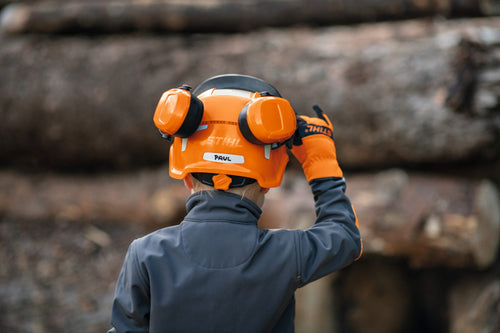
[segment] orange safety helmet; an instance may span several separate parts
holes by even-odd
[[[289,102],[283,98],[273,86],[263,80],[250,76],[234,74],[227,74],[213,77],[203,82],[191,93],[189,85],[164,92],[155,111],[154,122],[164,137],[169,138],[174,137],[174,141],[170,148],[169,161],[169,172],[171,177],[182,180],[190,173],[202,182],[224,190],[230,187],[238,187],[257,181],[262,188],[278,187],[281,183],[288,159],[286,148],[296,129],[296,116]]]

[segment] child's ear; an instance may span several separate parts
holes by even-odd
[[[192,181],[191,176],[189,173],[184,179],[184,183],[186,187],[188,190],[192,190],[193,189],[193,185]]]

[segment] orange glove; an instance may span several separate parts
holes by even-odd
[[[305,175],[308,181],[315,179],[329,177],[342,177],[343,173],[337,161],[336,154],[336,150],[333,138],[333,125],[325,113],[316,105],[313,108],[318,117],[297,116],[297,129],[294,135],[293,142],[293,146],[291,150],[293,154],[301,164]]]

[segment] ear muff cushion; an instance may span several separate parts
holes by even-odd
[[[296,118],[295,113],[287,100],[277,97],[260,97],[247,104],[240,112],[238,120],[240,130],[243,136],[250,142],[256,144],[269,144],[283,142],[290,138],[294,133],[296,129]]]
[[[239,128],[243,136],[248,141],[254,144],[261,145],[265,144],[265,143],[256,138],[252,132],[247,121],[248,103],[241,111],[238,118],[238,122]]]
[[[187,91],[183,89],[170,89],[163,94],[156,108],[154,116],[154,122],[156,126],[162,133],[179,137],[187,137],[191,135],[195,132],[201,121],[203,114],[203,104],[197,97],[193,96]]]
[[[192,94],[191,96],[189,108],[184,121],[178,131],[173,135],[183,138],[191,136],[197,129],[201,121],[203,116],[204,108],[202,101]]]

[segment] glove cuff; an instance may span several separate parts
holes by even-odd
[[[322,135],[316,135],[303,138],[303,144],[299,146],[293,146],[292,152],[297,159],[301,164],[305,175],[308,181],[314,179],[330,177],[343,177],[343,173],[338,163],[336,156],[336,151],[334,143],[329,137]]]
[[[302,165],[304,173],[308,181],[315,179],[331,177],[343,178],[343,173],[337,161],[333,159],[317,158],[315,159],[309,159],[306,163]]]

